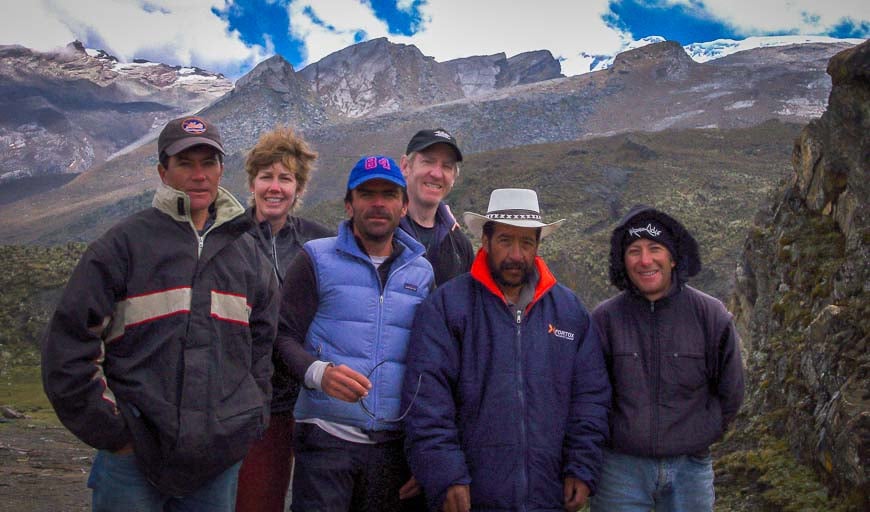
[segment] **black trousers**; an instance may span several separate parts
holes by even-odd
[[[426,510],[422,496],[406,500],[399,500],[399,489],[410,479],[410,471],[405,456],[402,438],[374,444],[353,443],[335,437],[312,424],[297,423],[294,438],[295,465],[292,487],[292,512],[422,512]]]

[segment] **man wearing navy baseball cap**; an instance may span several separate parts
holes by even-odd
[[[340,511],[399,511],[403,500],[420,492],[404,458],[402,420],[407,411],[400,410],[401,389],[408,341],[415,310],[433,288],[434,276],[430,263],[424,258],[424,247],[397,226],[408,209],[406,183],[399,166],[389,157],[376,155],[362,157],[350,171],[344,205],[348,218],[339,225],[337,237],[308,241],[286,271],[276,345],[293,376],[304,383],[295,407],[296,428],[292,510],[298,512],[319,510]]]

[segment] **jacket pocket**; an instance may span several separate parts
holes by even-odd
[[[647,379],[643,361],[639,352],[635,351],[622,351],[613,353],[613,368],[611,377],[615,382],[613,388],[614,393],[624,397],[629,396],[637,397],[639,393],[646,389],[646,385]]]
[[[673,392],[683,394],[692,394],[705,386],[707,382],[706,373],[706,363],[704,354],[685,352],[668,352],[663,355],[663,380],[673,388]]]

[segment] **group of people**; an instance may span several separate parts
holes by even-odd
[[[481,245],[476,253],[445,201],[459,175],[463,156],[456,138],[442,128],[417,131],[399,162],[385,155],[364,155],[349,172],[344,203],[347,218],[334,230],[294,215],[308,184],[317,154],[289,127],[263,134],[244,163],[252,199],[247,209],[220,185],[225,150],[217,127],[200,116],[171,120],[158,137],[159,185],[151,207],[122,221],[89,246],[73,273],[45,335],[42,360],[45,391],[63,424],[97,452],[88,481],[94,511],[283,511],[289,489],[293,512],[576,510],[589,501],[594,512],[711,511],[714,499],[710,445],[721,437],[735,417],[743,397],[743,373],[737,332],[722,303],[686,284],[702,268],[697,242],[679,221],[654,207],[634,207],[611,233],[610,281],[621,291],[589,312],[574,292],[559,283],[538,253],[541,241],[564,223],[544,221],[535,190],[493,189],[486,214],[466,212],[461,219]]]

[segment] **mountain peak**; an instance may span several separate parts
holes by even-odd
[[[257,66],[248,73],[237,80],[235,86],[237,90],[243,89],[255,85],[263,85],[277,92],[284,93],[290,92],[296,87],[291,87],[292,83],[297,81],[296,73],[292,65],[279,54],[275,54],[259,63]]]
[[[66,45],[66,50],[74,51],[82,54],[86,53],[86,49],[83,43],[78,40],[74,40]]]
[[[652,67],[655,79],[674,79],[684,77],[690,67],[696,64],[681,45],[674,41],[664,41],[640,47],[618,54],[614,60],[613,65],[609,68],[610,72],[627,73],[646,70]]]

